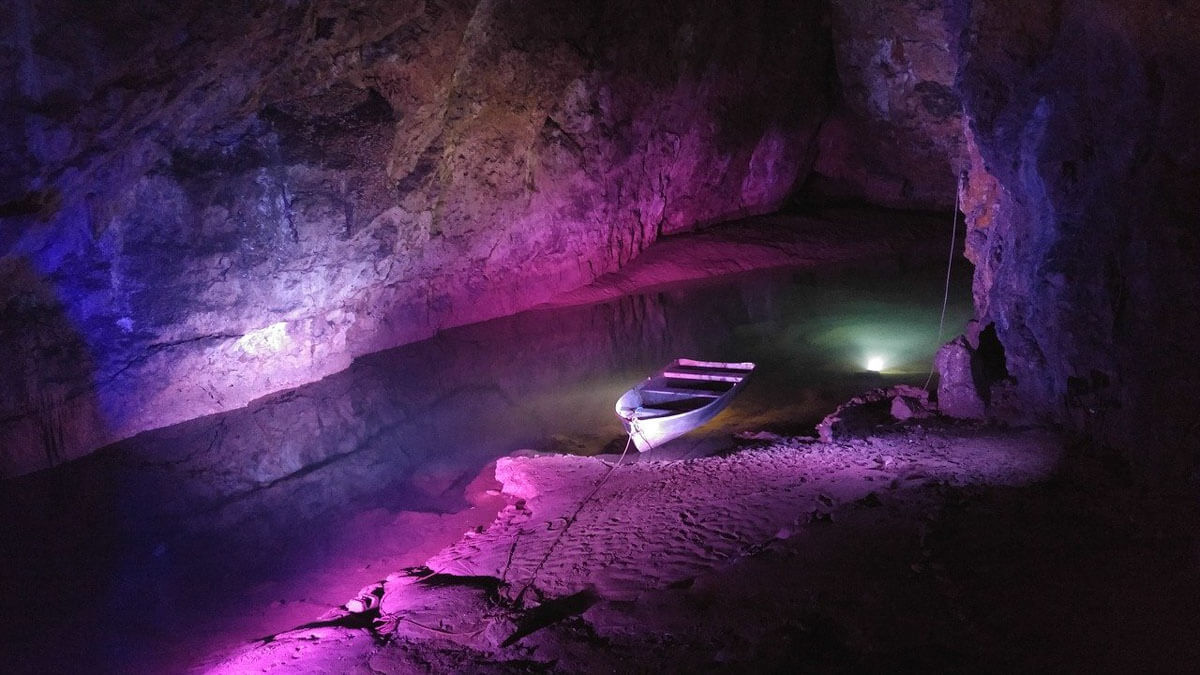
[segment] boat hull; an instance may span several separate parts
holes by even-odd
[[[712,362],[687,359],[677,359],[624,394],[616,403],[616,412],[638,451],[644,452],[664,444],[709,422],[730,404],[733,398],[742,388],[755,365],[751,363]]]

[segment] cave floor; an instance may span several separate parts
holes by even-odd
[[[1200,656],[1193,629],[1200,616],[1200,547],[1194,503],[1138,492],[1120,465],[1071,451],[1047,431],[991,428],[931,421],[885,429],[868,438],[830,443],[758,433],[723,455],[677,461],[600,457],[528,454],[500,459],[494,470],[506,503],[490,526],[474,529],[418,567],[397,571],[314,623],[256,642],[206,664],[214,672],[619,672],[673,672],[798,668],[815,671],[1178,671]],[[488,490],[486,475],[472,489]]]

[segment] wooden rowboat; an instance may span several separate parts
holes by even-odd
[[[727,406],[743,385],[756,364],[747,362],[735,363],[703,361],[682,358],[677,359],[624,394],[616,403],[616,412],[638,450],[643,452],[658,446],[708,422]]]

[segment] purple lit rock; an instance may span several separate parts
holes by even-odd
[[[985,405],[976,384],[973,368],[975,350],[968,344],[965,338],[959,337],[944,345],[938,351],[935,358],[935,366],[939,374],[938,395],[938,408],[941,413],[951,417],[963,419],[983,419],[986,415]]]
[[[917,390],[917,392],[909,393],[899,393],[893,397],[889,411],[892,418],[898,421],[903,422],[912,419],[921,419],[929,417],[934,413],[928,399],[928,393],[923,390]]]
[[[190,1],[150,9],[53,1],[0,7],[0,91],[11,104],[1,115],[0,305],[6,308],[5,350],[20,342],[26,370],[5,372],[0,412],[0,476],[29,471],[147,429],[245,405],[256,397],[340,371],[356,356],[429,336],[440,329],[522,310],[620,267],[660,235],[777,208],[808,170],[826,101],[828,37],[819,7],[762,1],[745,3],[367,3],[322,5],[262,3],[254,10]]]
[[[974,295],[981,326],[993,322],[1015,384],[1004,392],[1005,406],[1018,403],[1032,416],[1062,421],[1129,452],[1142,465],[1164,477],[1186,477],[1200,460],[1194,397],[1186,396],[1200,379],[1200,351],[1195,338],[1200,325],[1200,220],[1200,146],[1195,112],[1199,106],[1200,7],[1161,0],[1146,2],[1000,2],[987,0],[956,9],[966,43],[960,46],[960,87],[969,121],[970,177],[963,204],[969,230],[966,253],[976,265]]]
[[[940,209],[953,207],[956,178],[963,158],[961,102],[954,88],[958,65],[950,46],[954,41],[946,3],[909,0],[835,0],[831,5],[833,42],[840,98],[821,130],[818,157],[808,187],[813,194],[829,198],[850,198],[899,208]]]

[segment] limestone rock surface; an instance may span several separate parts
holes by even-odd
[[[1196,337],[1200,324],[1200,167],[1200,146],[1195,112],[1199,103],[1200,7],[1161,0],[1133,4],[1112,1],[1000,2],[987,0],[958,4],[953,13],[961,24],[959,87],[969,119],[970,176],[963,198],[968,227],[967,254],[976,266],[974,293],[980,325],[994,324],[1014,384],[1004,390],[1005,406],[1017,402],[1039,418],[1070,422],[1083,432],[1132,452],[1144,467],[1163,476],[1186,478],[1200,460],[1200,427],[1195,422],[1195,400],[1180,393],[1194,390],[1200,371]]]
[[[961,102],[955,87],[958,64],[954,54],[950,3],[909,0],[834,0],[831,4],[831,22],[837,83],[837,101],[820,132],[818,158],[808,185],[809,196],[859,200],[899,208],[948,210],[954,205],[956,180],[964,159]]]
[[[972,364],[974,351],[964,338],[960,337],[944,345],[939,349],[935,358],[935,364],[940,376],[938,387],[938,408],[942,413],[951,417],[963,419],[982,419],[986,416],[985,405],[973,374]]]
[[[815,429],[821,442],[828,443],[866,437],[883,427],[899,422],[931,416],[934,412],[930,403],[928,392],[916,386],[901,384],[869,390],[852,398],[840,405],[816,425]]]
[[[442,328],[512,313],[617,269],[662,234],[777,208],[811,165],[816,131],[827,107],[828,34],[820,6],[772,1],[689,3],[415,0],[387,2],[110,3],[20,0],[0,7],[0,89],[7,103],[0,117],[0,345],[10,357],[0,367],[0,476],[60,462],[140,431],[244,405],[254,398],[343,370],[353,357],[431,335]]]

